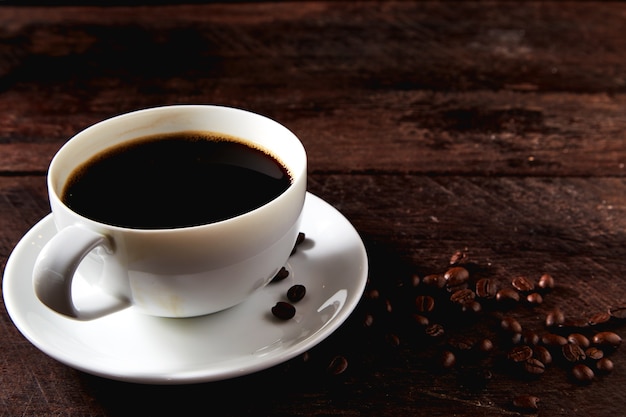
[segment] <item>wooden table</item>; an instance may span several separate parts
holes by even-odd
[[[309,154],[309,190],[340,210],[360,233],[369,254],[370,279],[366,293],[353,315],[331,336],[302,356],[258,373],[224,381],[175,386],[157,386],[111,381],[74,370],[36,350],[16,329],[4,308],[0,314],[0,416],[86,416],[222,414],[231,416],[362,415],[391,416],[419,415],[498,416],[529,412],[545,416],[621,416],[626,405],[626,346],[611,353],[615,369],[584,384],[573,380],[559,355],[543,374],[532,378],[515,371],[506,356],[514,341],[497,329],[503,316],[514,317],[526,329],[541,334],[566,330],[545,328],[544,319],[558,305],[567,319],[586,322],[595,314],[626,303],[626,4],[610,2],[436,2],[287,2],[114,6],[1,6],[0,11],[0,261],[2,269],[18,240],[49,211],[45,185],[46,168],[53,154],[71,135],[102,119],[141,108],[176,103],[209,103],[240,107],[272,117],[293,130],[302,140]],[[481,299],[482,312],[441,318],[446,333],[441,337],[425,336],[425,328],[413,320],[416,296],[435,291],[422,282],[414,288],[414,275],[444,274],[454,251],[466,252],[471,279],[491,278],[503,289],[521,274],[535,281],[544,273],[552,274],[557,284],[536,307],[520,300],[513,308]],[[480,358],[465,358],[456,342],[463,336],[491,339],[496,349]],[[519,394],[539,396],[538,410],[519,410],[511,402]],[[458,353],[456,367],[441,367],[438,360],[444,349]],[[626,327],[613,317],[605,328],[626,337]],[[338,356],[349,364],[343,372],[328,371],[328,365]],[[573,330],[593,334],[604,327],[587,325]],[[437,293],[437,305],[447,309],[445,289]]]

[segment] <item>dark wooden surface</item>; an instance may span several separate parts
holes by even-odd
[[[411,320],[413,296],[424,287],[410,288],[411,276],[445,272],[454,250],[467,251],[473,277],[489,276],[506,287],[513,276],[525,274],[533,279],[548,271],[559,284],[537,308],[519,305],[508,311],[528,329],[544,332],[543,320],[548,310],[559,304],[568,318],[583,318],[626,302],[626,4],[612,2],[368,2],[334,1],[115,6],[0,6],[0,265],[3,271],[8,256],[23,234],[49,211],[44,175],[53,153],[74,133],[101,119],[140,108],[173,103],[209,103],[236,106],[270,116],[293,130],[306,145],[310,163],[309,189],[339,209],[361,233],[370,257],[370,289],[379,290],[379,299],[364,298],[352,317],[333,335],[303,356],[259,373],[227,381],[186,386],[147,386],[110,381],[72,370],[41,353],[21,336],[4,309],[0,313],[0,416],[226,415],[231,416],[396,416],[417,415],[499,416],[519,413],[510,403],[517,393],[539,396],[539,416],[623,416],[626,403],[626,346],[613,353],[615,370],[584,385],[573,382],[562,365],[554,364],[539,378],[529,379],[510,371],[500,358],[508,347],[494,329],[498,321],[488,308],[476,318],[455,320],[447,329],[446,337],[489,335],[497,345],[497,352],[482,360],[461,362],[454,369],[442,370],[435,364],[447,341],[429,341]],[[349,361],[347,370],[331,376],[326,367],[337,354]],[[490,369],[490,380],[475,379],[476,370]],[[611,329],[626,337],[626,325],[611,323]],[[375,317],[371,327],[362,326],[367,313]]]

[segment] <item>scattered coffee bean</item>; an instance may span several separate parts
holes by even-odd
[[[417,287],[420,285],[421,279],[419,275],[415,274],[414,273],[411,277],[411,281],[410,282],[412,287]]]
[[[571,371],[572,376],[575,380],[582,383],[588,383],[592,381],[595,375],[592,369],[587,366],[583,364],[575,364]]]
[[[496,296],[496,300],[501,303],[508,303],[513,304],[519,302],[520,298],[519,293],[515,289],[511,288],[504,288],[497,291]]]
[[[563,324],[565,321],[565,317],[563,312],[558,308],[555,308],[548,312],[545,319],[545,323],[547,327],[552,327],[554,326]]]
[[[456,364],[456,357],[454,353],[448,350],[446,350],[442,352],[440,359],[440,363],[442,367],[447,368],[451,368],[455,366]]]
[[[590,342],[588,338],[584,335],[580,333],[573,333],[567,336],[567,338],[568,342],[571,343],[575,344],[579,346],[584,349],[586,349],[590,346]]]
[[[609,312],[608,311],[606,312],[600,312],[593,315],[589,318],[588,323],[589,325],[594,326],[606,323],[610,320],[611,316]]]
[[[547,273],[542,275],[539,279],[538,283],[538,287],[542,289],[550,289],[554,288],[555,284],[554,278],[549,274],[548,275]]]
[[[422,283],[427,286],[439,289],[444,288],[446,284],[446,281],[443,275],[439,274],[429,274],[431,275],[427,275],[422,279]]]
[[[539,360],[535,358],[528,358],[524,363],[524,369],[528,374],[533,375],[540,375],[544,373],[545,371],[545,364]]]
[[[513,287],[519,291],[526,293],[532,291],[535,287],[533,282],[530,281],[527,277],[523,276],[520,276],[513,278],[512,283]]]
[[[471,290],[466,288],[467,289],[461,289],[453,292],[449,299],[454,303],[458,304],[462,306],[467,305],[473,301],[475,297],[475,293]]]
[[[459,266],[451,268],[445,272],[444,277],[447,286],[450,288],[458,287],[460,285],[466,284],[469,278],[469,274],[468,270],[463,267],[457,267]]]
[[[287,298],[292,302],[297,302],[303,299],[306,293],[306,289],[304,285],[298,284],[297,284],[290,287],[287,292]]]
[[[543,299],[542,295],[536,292],[535,292],[528,294],[526,297],[527,302],[531,304],[536,305],[543,303]]]
[[[443,336],[445,332],[443,326],[439,324],[435,323],[436,324],[432,324],[428,325],[425,329],[425,333],[429,336],[434,337],[439,337]]]
[[[604,356],[604,352],[596,347],[589,347],[589,348],[585,350],[585,353],[588,358],[594,360],[599,360],[603,358]]]
[[[476,283],[476,295],[481,298],[491,299],[495,297],[498,290],[495,281],[488,278],[481,278]]]
[[[478,348],[480,352],[487,353],[491,352],[494,348],[494,344],[493,343],[490,339],[486,338],[481,340],[478,344]]]
[[[545,365],[548,365],[552,363],[552,356],[549,350],[543,346],[535,346],[533,349],[533,356],[540,361]]]
[[[517,346],[511,349],[507,354],[507,358],[512,362],[521,363],[526,361],[532,357],[533,351],[531,347],[527,345],[520,345],[522,346]]]
[[[465,304],[463,304],[461,309],[463,312],[476,313],[480,312],[482,309],[482,304],[475,300],[473,300]]]
[[[453,266],[461,264],[466,263],[468,259],[468,256],[466,252],[460,251],[456,251],[451,257],[449,261],[449,264]]]
[[[328,365],[327,369],[327,373],[331,375],[336,376],[341,374],[346,371],[348,366],[348,362],[346,358],[342,356],[335,356]]]
[[[562,346],[567,344],[568,343],[566,338],[560,335],[552,333],[546,333],[541,337],[541,341],[545,346],[550,347],[562,347]]]
[[[374,323],[374,317],[370,314],[366,314],[363,320],[363,326],[366,327],[371,327]]]
[[[613,332],[607,331],[603,331],[605,332],[600,332],[594,335],[592,339],[593,344],[600,346],[617,347],[622,343],[622,338],[617,334]]]
[[[425,313],[432,312],[435,306],[435,301],[433,297],[426,295],[418,295],[415,300],[415,304],[418,312]]]
[[[426,316],[419,314],[413,314],[413,321],[419,325],[425,327],[429,325],[429,320]]]
[[[538,334],[536,332],[530,331],[525,331],[522,335],[522,341],[527,344],[530,345],[536,345],[540,342],[540,338]]]
[[[274,316],[282,320],[288,320],[294,317],[296,312],[295,308],[292,304],[285,302],[278,302],[271,310]]]
[[[610,359],[605,357],[597,361],[596,365],[596,369],[601,372],[608,373],[614,370],[614,364]]]
[[[586,355],[583,349],[579,345],[572,343],[567,343],[562,346],[562,350],[563,356],[568,362],[574,363],[583,361],[586,359]]]
[[[507,316],[502,318],[500,325],[501,329],[509,333],[520,334],[521,334],[522,330],[522,327],[518,320],[512,317]]]
[[[270,282],[272,283],[281,281],[288,277],[290,273],[289,274],[289,270],[285,267],[281,267],[281,268],[278,272],[272,279]]]
[[[376,300],[380,298],[380,294],[378,290],[376,289],[370,289],[365,292],[365,297],[371,300]]]
[[[512,402],[514,407],[526,410],[537,410],[539,401],[540,401],[539,397],[531,395],[519,395],[514,398]]]
[[[394,333],[388,333],[385,338],[387,342],[390,346],[397,347],[400,345],[400,339],[398,335]]]

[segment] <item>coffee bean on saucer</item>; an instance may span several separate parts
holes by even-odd
[[[288,270],[284,267],[282,267],[278,272],[272,279],[270,282],[272,283],[281,281],[288,277],[289,275],[289,270]]]
[[[296,253],[297,249],[298,246],[303,243],[306,238],[306,237],[305,233],[301,232],[299,232],[295,243],[291,253],[290,255],[294,255]]]
[[[306,293],[306,289],[304,285],[298,284],[296,284],[289,288],[287,292],[287,297],[291,302],[295,302],[299,301],[304,297]]]
[[[285,302],[277,302],[275,306],[271,310],[273,315],[278,318],[282,320],[288,320],[294,317],[296,312],[295,308],[292,304]]]

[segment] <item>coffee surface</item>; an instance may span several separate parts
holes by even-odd
[[[291,185],[291,177],[284,165],[271,155],[234,138],[203,132],[183,132],[171,134],[145,137],[105,150],[78,167],[71,175],[62,192],[62,201],[74,211],[90,219],[112,225],[141,229],[178,228],[212,223],[231,218],[258,208],[283,193]]]

